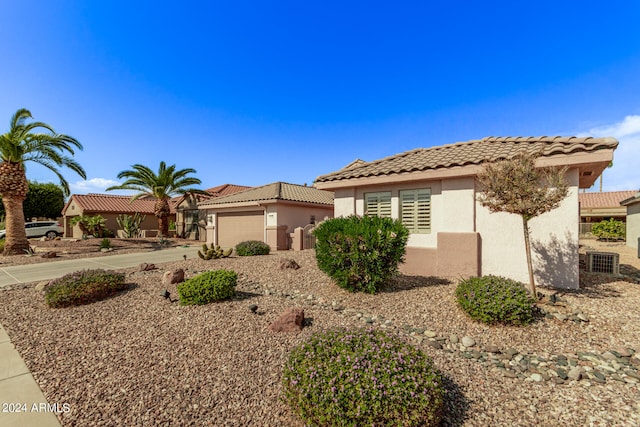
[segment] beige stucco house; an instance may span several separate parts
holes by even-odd
[[[640,191],[632,196],[622,201],[620,204],[626,208],[627,219],[626,226],[626,238],[627,246],[629,246],[637,249],[640,238]]]
[[[158,220],[154,213],[155,198],[141,198],[132,202],[130,196],[100,194],[73,195],[69,198],[62,211],[64,226],[64,236],[78,238],[82,237],[82,232],[78,226],[71,226],[72,217],[83,215],[92,216],[99,215],[106,219],[106,227],[117,236],[117,231],[120,227],[117,222],[117,217],[123,214],[132,215],[136,213],[146,216],[140,227],[148,236],[155,236],[158,228]],[[175,203],[177,199],[169,200],[170,214],[167,221],[175,221],[176,217]]]
[[[528,283],[528,276],[521,218],[507,213],[492,213],[477,201],[478,190],[475,179],[484,162],[508,159],[523,151],[541,154],[536,163],[541,166],[568,167],[566,178],[570,186],[569,195],[558,208],[531,220],[530,227],[537,282],[543,285],[578,289],[578,242],[579,222],[578,189],[590,187],[612,160],[618,141],[612,138],[572,137],[488,137],[482,139],[442,146],[416,149],[371,162],[356,161],[345,168],[317,178],[315,184],[318,189],[335,191],[334,210],[336,216],[373,214],[402,219],[410,231],[406,259],[400,270],[407,274],[447,276],[457,277],[496,274]]]
[[[230,184],[224,184],[204,190],[207,194],[195,193],[187,193],[177,199],[176,206],[176,235],[183,238],[203,241],[207,240],[205,231],[206,223],[206,213],[198,209],[198,203],[214,198],[228,195],[251,188],[252,187]]]
[[[206,241],[224,247],[233,247],[238,243],[248,240],[256,240],[265,242],[274,250],[286,250],[290,248],[291,243],[289,234],[296,228],[305,226],[328,217],[333,217],[333,192],[324,191],[311,187],[280,182],[270,184],[203,201],[197,204],[199,210],[205,212],[207,220],[206,231]]]

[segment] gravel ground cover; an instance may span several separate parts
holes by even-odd
[[[385,328],[399,334],[428,353],[447,378],[446,425],[475,426],[500,425],[585,426],[589,425],[640,426],[640,353],[640,286],[631,279],[582,273],[580,291],[558,292],[558,303],[541,305],[548,314],[527,328],[480,325],[468,319],[454,304],[455,283],[440,278],[399,277],[386,291],[376,295],[351,294],[337,287],[317,269],[313,251],[277,253],[264,256],[204,261],[197,259],[159,265],[159,270],[140,272],[134,268],[125,270],[131,289],[104,301],[70,309],[48,309],[33,284],[0,293],[0,320],[50,403],[69,403],[71,412],[58,414],[63,426],[232,425],[303,426],[279,399],[281,372],[290,349],[315,331],[336,326]],[[161,298],[163,271],[184,268],[187,278],[207,269],[228,268],[240,273],[236,299],[204,306],[183,307]],[[266,329],[287,307],[304,307],[307,326],[298,334],[272,333]],[[640,271],[640,261],[622,246],[602,246],[621,253],[621,263]],[[293,258],[301,267],[298,271],[278,268],[282,258]],[[593,241],[583,246],[602,251],[601,243]],[[571,371],[578,371],[577,380],[562,377]],[[176,285],[167,285],[174,299],[177,295]],[[247,306],[258,304],[255,315]]]

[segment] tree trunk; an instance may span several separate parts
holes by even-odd
[[[530,237],[528,225],[528,221],[522,216],[525,242],[526,255],[528,270],[530,291],[535,301],[537,301],[537,296],[534,276],[533,272],[531,254],[530,241]]]
[[[25,227],[25,222],[23,214],[23,204],[24,198],[7,195],[3,196],[2,200],[5,210],[5,227],[6,231],[5,238],[4,255],[16,255],[25,254],[25,250],[30,247],[26,234]]]
[[[160,235],[164,237],[168,236],[168,223],[167,218],[170,214],[170,208],[167,199],[158,199],[155,204],[154,209],[154,213],[158,220],[158,227]]]

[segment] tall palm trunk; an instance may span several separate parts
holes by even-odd
[[[25,249],[29,249],[29,242],[26,235],[23,208],[23,203],[26,197],[28,190],[28,183],[24,169],[20,163],[5,162],[0,163],[0,194],[5,210],[5,226],[6,230],[5,239],[4,255],[12,255],[23,254]]]
[[[158,227],[160,235],[166,237],[168,234],[168,223],[167,218],[170,214],[170,208],[167,199],[158,199],[155,204],[154,209],[154,213],[158,220]]]

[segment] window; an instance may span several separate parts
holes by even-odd
[[[400,206],[400,217],[404,225],[408,228],[410,233],[430,233],[431,229],[430,194],[430,189],[419,189],[415,190],[403,190],[399,192]]]
[[[377,192],[375,193],[365,193],[365,215],[372,216],[386,217],[391,218],[391,192]]]

